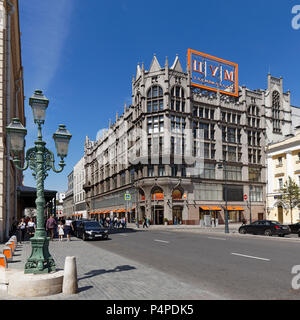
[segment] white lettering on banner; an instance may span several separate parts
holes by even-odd
[[[295,5],[292,9],[292,14],[296,14],[295,15],[292,20],[292,28],[296,30],[299,30],[300,28],[300,5]]]
[[[300,288],[300,265],[297,265],[293,266],[293,267],[291,271],[292,274],[296,274],[296,276],[294,276],[292,280],[291,285],[294,290],[299,290]]]

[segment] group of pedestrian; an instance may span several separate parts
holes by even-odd
[[[71,239],[71,230],[75,231],[72,223],[72,219],[69,218],[65,219],[62,218],[58,219],[53,215],[51,215],[47,221],[46,224],[46,230],[49,234],[52,242],[56,234],[58,235],[59,241],[63,241],[64,236],[66,236],[68,241],[72,240]]]
[[[100,219],[100,225],[105,228],[123,228],[123,229],[127,227],[127,222],[125,217],[119,218],[116,216],[112,218],[108,217]]]
[[[10,236],[15,235],[17,235],[18,241],[22,243],[23,242],[24,242],[26,238],[32,238],[34,235],[36,227],[36,223],[35,218],[29,217],[23,217],[19,222],[14,218],[12,219],[12,223],[9,234]]]

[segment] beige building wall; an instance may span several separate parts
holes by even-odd
[[[18,117],[25,127],[24,104],[23,71],[21,55],[20,30],[19,21],[19,11],[18,0],[14,0],[8,1],[4,0],[0,0],[0,10],[2,14],[0,20],[0,242],[6,239],[8,235],[13,216],[17,219],[22,215],[17,204],[17,186],[22,184],[23,176],[21,172],[16,170],[10,158],[9,148],[7,144],[6,126],[11,122],[12,118]],[[22,161],[24,157],[22,153],[21,157]]]
[[[285,224],[295,223],[300,221],[300,207],[296,207],[291,210],[286,203],[283,202],[280,197],[280,185],[284,186],[284,184],[290,176],[300,187],[300,132],[299,128],[295,132],[295,136],[284,140],[284,141],[270,145],[267,150],[268,160],[268,184],[267,207],[267,215],[268,219],[275,220]]]

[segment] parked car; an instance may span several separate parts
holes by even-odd
[[[290,224],[289,227],[291,231],[291,233],[296,234],[298,234],[299,238],[300,236],[300,222],[298,222],[294,224]]]
[[[289,226],[282,225],[278,222],[277,221],[265,220],[259,220],[247,225],[242,225],[239,229],[239,233],[244,234],[248,233],[253,234],[261,234],[269,236],[276,235],[283,237],[286,235],[291,233]]]
[[[108,239],[108,234],[109,234],[108,230],[101,227],[98,221],[80,221],[82,222],[78,225],[77,230],[78,237],[82,238],[85,241],[89,239],[93,240],[96,239]]]

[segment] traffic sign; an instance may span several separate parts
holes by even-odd
[[[127,201],[131,201],[131,194],[127,193],[125,195],[125,200]]]
[[[248,198],[248,196],[246,195],[244,195],[244,200],[247,200]]]

